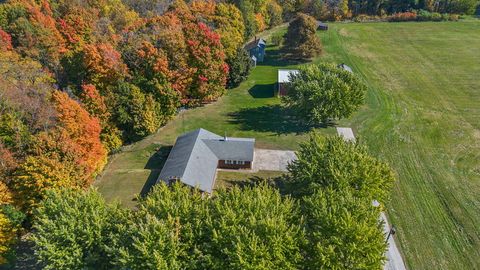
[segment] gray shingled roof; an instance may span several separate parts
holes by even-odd
[[[193,187],[198,187],[200,190],[211,193],[214,185],[217,166],[219,160],[234,160],[253,161],[254,146],[255,140],[248,138],[227,138],[227,140],[223,137],[203,129],[197,129],[197,130],[181,135],[177,140],[168,157],[156,183],[173,179],[178,179],[182,182]]]

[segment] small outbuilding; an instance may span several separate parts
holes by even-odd
[[[283,96],[287,94],[287,91],[286,84],[290,82],[291,76],[296,74],[300,71],[296,70],[292,70],[280,69],[278,71],[278,81],[277,83],[278,87],[277,91],[279,96]]]
[[[250,57],[254,56],[256,60],[255,64],[259,62],[263,62],[265,54],[266,42],[264,39],[255,37],[255,39],[244,46],[244,49],[249,53]]]
[[[317,30],[326,31],[328,30],[328,24],[318,21],[317,22]]]
[[[341,65],[340,63],[337,67],[345,70],[349,72],[353,73],[353,70],[347,65],[343,63]]]
[[[251,65],[252,67],[256,67],[257,63],[257,59],[253,54],[250,59],[251,59]]]

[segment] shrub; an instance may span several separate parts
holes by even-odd
[[[271,38],[271,40],[272,44],[276,46],[280,46],[282,44],[283,40],[283,36],[280,34],[274,34]]]
[[[417,14],[414,12],[403,12],[399,13],[396,13],[390,16],[388,20],[388,21],[395,22],[415,21],[417,20]]]
[[[449,21],[458,21],[460,17],[458,14],[450,14],[449,17]]]

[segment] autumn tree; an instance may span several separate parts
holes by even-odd
[[[332,64],[319,64],[317,65],[309,65],[301,68],[297,74],[290,74],[290,82],[286,84],[287,90],[287,95],[282,98],[282,102],[296,113],[301,120],[310,123],[326,123],[331,120],[345,118],[351,116],[363,103],[367,87],[362,80],[352,73],[343,69],[337,67]]]
[[[220,35],[221,42],[224,48],[226,57],[228,59],[234,58],[236,55],[239,47],[243,46],[244,40],[244,36],[245,28],[241,12],[232,4],[220,3],[216,5],[214,21],[216,27],[215,31]]]
[[[7,263],[10,251],[11,251],[10,246],[15,242],[17,229],[3,212],[1,208],[0,209],[0,265]],[[1,181],[0,184],[1,186]]]
[[[103,43],[99,44],[91,44],[84,46],[84,55],[83,62],[86,72],[86,80],[100,86],[105,86],[117,81],[126,76],[127,72],[126,66],[123,62],[120,53],[109,43]]]
[[[318,55],[321,53],[321,44],[319,39],[316,34],[317,27],[316,20],[312,17],[308,15],[300,13],[293,21],[289,24],[287,32],[284,37],[284,50],[287,57],[297,59],[309,59]]]
[[[370,202],[376,200],[383,203],[387,201],[395,178],[392,169],[385,163],[370,155],[365,147],[358,143],[352,142],[348,142],[337,136],[331,137],[324,137],[315,133],[310,136],[309,140],[301,144],[300,150],[297,152],[298,160],[291,163],[288,167],[290,174],[289,179],[293,182],[296,195],[306,195],[311,194],[317,190],[321,190],[329,188],[339,192],[347,190],[359,198],[367,198]]]
[[[6,32],[1,29],[1,26],[0,28],[0,50],[4,51],[11,50],[13,49],[11,41],[11,36]]]
[[[62,36],[58,30],[56,24],[49,2],[45,0],[37,2],[28,1],[22,2],[15,2],[2,4],[2,13],[4,13],[5,19],[0,26],[12,36],[12,42],[17,51],[24,55],[31,57],[39,61],[44,65],[50,68],[54,71],[57,71],[59,62],[62,55],[66,51],[65,42]]]
[[[101,126],[102,130],[100,136],[101,141],[108,152],[110,152],[120,147],[122,143],[120,136],[120,132],[117,128],[111,121],[111,114],[108,109],[105,98],[99,92],[94,85],[88,84],[83,84],[81,88],[80,98],[84,107],[90,115],[99,119]]]
[[[90,115],[79,103],[68,97],[66,93],[56,91],[52,93],[52,100],[57,112],[57,117],[58,121],[57,130],[64,142],[72,147],[71,151],[78,155],[78,164],[85,167],[85,173],[87,177],[92,177],[102,169],[106,162],[106,153],[105,149],[101,143],[100,138],[101,127],[98,119]]]
[[[146,94],[142,92],[140,88],[132,84],[124,82],[120,82],[114,87],[112,89],[114,97],[112,101],[116,109],[113,115],[114,120],[123,131],[124,141],[135,141],[156,131],[164,122],[159,103],[157,102],[152,94]]]
[[[203,23],[192,23],[186,30],[186,36],[188,45],[187,50],[189,54],[188,61],[189,65],[195,69],[192,79],[193,79],[187,97],[195,101],[210,101],[215,100],[223,94],[225,90],[226,81],[228,73],[228,65],[224,62],[225,56],[222,45],[220,41],[220,36],[211,30],[208,26]]]

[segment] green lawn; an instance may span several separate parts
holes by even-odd
[[[294,65],[278,59],[278,49],[274,47],[269,47],[267,60],[255,68],[247,80],[236,89],[228,90],[226,95],[216,102],[203,107],[189,110],[183,112],[170,122],[157,133],[124,148],[122,152],[113,156],[103,173],[98,178],[95,184],[108,201],[119,200],[123,205],[131,207],[135,205],[135,197],[150,187],[158,176],[169,147],[174,143],[177,136],[183,133],[199,128],[204,128],[221,135],[226,134],[233,137],[252,137],[256,139],[256,147],[278,149],[297,149],[299,142],[305,139],[311,128],[300,125],[293,119],[279,106],[280,100],[274,95],[275,83],[277,79],[277,69],[282,68],[292,68]],[[334,134],[335,130],[331,128],[319,128],[320,132]],[[156,154],[158,148],[162,150],[160,155]],[[285,31],[285,27],[280,27],[278,31]],[[267,32],[267,36],[271,33]]]
[[[345,126],[351,126],[362,142],[366,143],[373,154],[389,162],[399,175],[392,194],[392,199],[387,208],[390,221],[398,228],[396,237],[410,269],[480,269],[480,26],[480,22],[471,20],[466,22],[430,23],[398,23],[332,24],[328,32],[319,33],[324,43],[325,53],[318,61],[345,62],[364,78],[369,87],[366,104],[353,118],[339,122]],[[308,128],[299,126],[280,109],[278,98],[272,97],[277,68],[284,68],[289,64],[278,60],[274,48],[270,48],[268,61],[255,69],[249,79],[238,88],[230,91],[216,103],[183,113],[157,133],[115,155],[96,184],[108,200],[119,199],[126,205],[134,205],[133,195],[148,187],[158,174],[163,158],[178,134],[200,127],[231,136],[256,137],[258,147],[288,149],[296,149],[300,141],[305,139]],[[332,134],[334,130],[330,128],[319,131]],[[158,149],[163,154],[153,155]]]
[[[339,61],[343,61],[353,66],[355,71],[365,78],[370,88],[366,108],[344,123],[352,126],[374,154],[388,161],[398,173],[399,180],[394,188],[388,210],[389,220],[399,228],[397,236],[409,269],[480,269],[480,53],[480,23],[476,21],[453,23],[412,23],[336,24],[323,38],[328,55]]]

